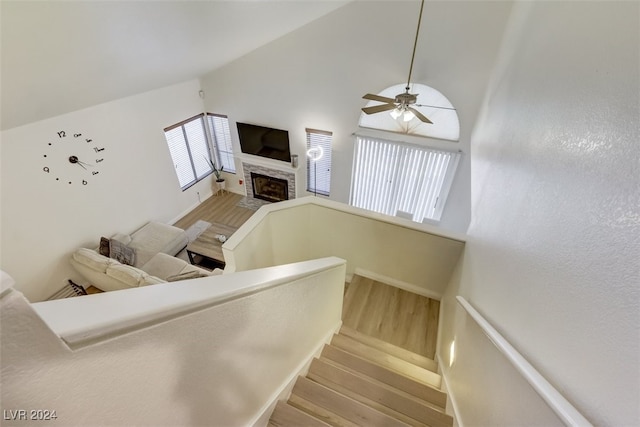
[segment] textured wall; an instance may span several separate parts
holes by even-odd
[[[447,295],[440,355],[448,361],[446,350],[454,336],[462,340],[469,332],[464,320],[453,316],[459,310],[451,300],[455,293],[465,296],[514,346],[593,423],[600,425],[640,425],[640,383],[638,375],[640,355],[640,246],[639,181],[640,135],[640,47],[639,2],[528,2],[517,5],[472,143],[472,220],[462,269]],[[460,359],[448,373],[454,394],[460,398],[461,418],[466,425],[487,424],[502,405],[529,405],[524,398],[496,375],[495,358],[482,353],[473,369],[487,381],[470,382],[460,375],[469,367]],[[493,390],[492,402],[474,412],[467,412],[468,387]],[[541,424],[536,416],[503,420],[505,424]]]
[[[340,321],[344,283],[344,265],[330,260],[334,265],[310,275],[307,271],[320,268],[317,263],[309,263],[306,267],[292,266],[227,275],[42,303],[38,309],[51,325],[69,328],[74,317],[77,323],[88,317],[92,323],[106,316],[129,325],[134,318],[139,322],[135,331],[116,334],[96,344],[70,351],[38,316],[31,305],[16,291],[3,292],[1,302],[2,376],[1,407],[3,414],[21,409],[39,409],[56,410],[57,422],[46,423],[36,420],[11,423],[3,421],[3,425],[122,426],[246,426],[252,423],[311,356],[334,332]],[[163,319],[161,309],[185,297],[192,300],[181,307],[188,313]],[[270,288],[239,297],[231,297],[244,287],[250,289],[266,284]],[[197,310],[188,310],[208,298],[211,302]],[[224,290],[223,300],[215,300],[215,293]]]

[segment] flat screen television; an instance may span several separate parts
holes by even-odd
[[[237,122],[237,126],[241,150],[243,153],[255,155],[273,159],[290,162],[291,160],[288,131],[276,129],[250,124]]]

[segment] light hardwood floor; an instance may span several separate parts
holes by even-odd
[[[439,310],[439,301],[428,298],[359,276],[355,276],[351,283],[346,285],[343,309],[343,324],[363,333],[433,359],[435,355],[437,337]],[[238,228],[256,212],[236,205],[244,196],[233,193],[227,193],[222,195],[212,196],[175,223],[178,228],[186,229],[199,220],[222,223]]]
[[[422,296],[366,278],[354,275],[351,283],[347,285],[345,295],[343,307],[343,324],[360,332],[433,359],[435,355],[437,337],[439,310],[439,301]]]
[[[255,212],[254,210],[236,206],[239,201],[243,199],[243,196],[235,193],[226,193],[224,194],[211,196],[197,207],[175,223],[174,225],[185,230],[199,220],[210,222],[216,222],[229,225],[238,228],[252,216]]]

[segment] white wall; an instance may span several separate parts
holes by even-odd
[[[307,263],[205,278],[54,301],[31,305],[16,291],[1,292],[2,374],[1,407],[3,414],[20,409],[56,409],[58,419],[48,424],[71,426],[121,426],[136,425],[159,426],[251,426],[286,386],[339,327],[344,286],[344,262],[332,257]],[[75,336],[91,336],[95,330],[74,326],[87,317],[90,324],[104,327],[106,319],[119,321],[124,330],[115,329],[96,343],[71,350],[53,332],[82,331]],[[43,421],[18,421],[11,425],[39,425]],[[41,313],[47,324],[36,313]]]
[[[452,299],[461,294],[595,425],[640,425],[640,366],[640,308],[638,290],[640,280],[639,205],[640,111],[639,2],[522,2],[516,8],[472,143],[472,217],[464,260],[443,301],[444,319],[438,356],[447,363],[449,343],[457,336],[458,347],[469,348],[478,335]],[[544,425],[546,418],[530,413],[526,390],[509,386],[516,380],[493,354],[478,351],[477,358],[459,358],[451,370],[442,362],[453,395],[458,401],[462,425],[495,425],[497,412],[503,425]],[[491,399],[483,406],[474,405],[475,395],[467,389],[491,390]],[[522,409],[521,414],[501,409],[514,406]]]
[[[372,2],[353,2],[203,77],[202,86],[206,93],[205,104],[208,111],[227,114],[231,121],[247,122],[289,130],[292,153],[300,155],[301,166],[297,174],[299,197],[304,195],[306,186],[305,127],[333,131],[333,161],[331,199],[347,203],[349,197],[354,137],[361,109],[367,102],[361,98],[366,93],[376,93],[394,84],[406,82],[416,28],[419,2],[376,1]],[[509,11],[511,2],[426,2],[412,81],[432,86],[446,95],[457,108],[461,123],[461,142],[454,143],[422,138],[410,138],[412,142],[448,149],[462,149],[464,155],[441,221],[442,227],[459,232],[466,232],[470,216],[470,183],[469,140]],[[228,179],[228,186],[235,191],[244,192],[237,182],[241,175]],[[235,126],[232,122],[235,152],[240,153]],[[241,169],[240,158],[236,158],[237,168]]]
[[[184,192],[180,191],[162,129],[203,111],[202,101],[199,96],[199,81],[191,81],[8,130],[2,132],[1,161],[1,267],[16,279],[18,289],[33,302],[44,299],[66,284],[66,279],[80,279],[68,262],[69,255],[80,246],[96,247],[100,238],[117,232],[130,233],[151,219],[167,223],[198,203],[198,191],[202,200],[211,194],[209,178]],[[105,149],[100,173],[85,186],[55,181],[53,175],[44,173],[42,167],[75,167],[65,160],[73,153],[62,149],[54,153],[60,157],[49,163],[43,157],[49,150],[48,141],[56,141],[60,129],[69,133],[78,132],[90,137]]]
[[[463,235],[444,231],[435,227],[415,223],[408,220],[390,217],[321,198],[310,196],[264,206],[237,231],[225,244],[223,249],[227,265],[225,272],[241,271],[314,259],[329,256],[337,256],[347,261],[346,273],[348,277],[355,273],[376,279],[380,279],[426,296],[439,299],[443,294],[464,247]]]

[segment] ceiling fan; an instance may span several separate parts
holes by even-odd
[[[395,99],[369,93],[363,96],[364,99],[382,102],[384,104],[362,108],[362,111],[367,114],[372,114],[392,110],[391,115],[395,120],[402,115],[405,123],[416,117],[424,123],[432,124],[433,122],[413,107],[419,107],[424,105],[416,104],[418,95],[409,93],[413,65],[424,4],[424,0],[422,0],[419,14],[419,18],[416,33],[407,84],[404,92],[395,96]],[[440,107],[430,106],[429,107],[438,108]]]

